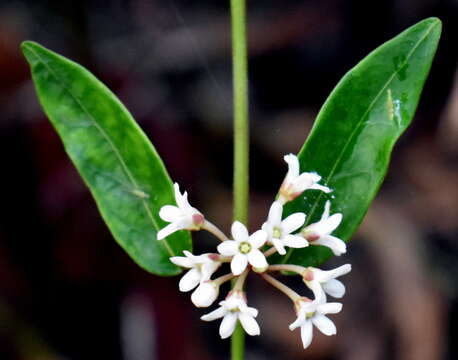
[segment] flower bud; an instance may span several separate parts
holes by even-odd
[[[196,290],[192,293],[191,298],[193,304],[197,307],[207,307],[211,305],[217,298],[219,293],[219,285],[212,281],[205,281],[198,286]]]

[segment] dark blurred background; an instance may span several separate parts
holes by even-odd
[[[230,37],[228,1],[137,0],[127,1],[0,1],[0,152],[2,160],[0,222],[0,360],[112,359],[117,360],[228,359],[229,342],[220,340],[217,334],[218,323],[204,323],[198,318],[207,311],[193,308],[188,295],[177,292],[178,278],[160,278],[140,270],[117,245],[99,216],[95,203],[64,152],[60,140],[39,108],[28,68],[18,48],[21,40],[34,40],[86,66],[120,97],[156,146],[174,180],[190,193],[191,202],[227,232],[231,219],[232,146]],[[367,360],[384,359],[422,360],[458,359],[458,102],[457,50],[458,2],[454,0],[387,0],[383,1],[341,0],[304,1],[294,0],[250,0],[249,5],[251,140],[251,230],[261,225],[286,170],[282,155],[298,152],[322,103],[343,74],[377,46],[424,17],[437,16],[444,21],[443,36],[414,121],[395,149],[389,173],[381,191],[345,256],[333,260],[325,267],[353,263],[353,272],[344,278],[348,290],[343,313],[333,316],[338,328],[338,335],[330,338],[315,333],[314,343],[304,352],[298,331],[291,333],[286,326],[296,318],[288,300],[255,277],[250,278],[249,302],[260,310],[261,337],[248,339],[247,359]],[[196,252],[207,250],[214,240],[197,233]]]

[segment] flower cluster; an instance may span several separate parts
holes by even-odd
[[[345,287],[337,278],[351,271],[351,265],[347,264],[332,270],[327,271],[312,267],[306,267],[290,264],[269,264],[267,258],[277,252],[281,255],[287,255],[287,248],[303,248],[315,245],[329,247],[336,256],[346,253],[346,243],[331,234],[339,225],[342,220],[342,213],[330,214],[331,203],[327,200],[320,221],[306,225],[306,214],[299,212],[290,215],[283,219],[283,206],[298,197],[306,190],[316,190],[328,193],[332,190],[318,182],[322,179],[317,173],[300,172],[298,157],[290,153],[283,158],[288,165],[288,171],[280,188],[277,200],[271,205],[267,218],[261,229],[250,234],[244,224],[236,221],[231,226],[231,239],[204,217],[201,212],[189,204],[186,192],[181,194],[178,184],[174,185],[177,206],[167,205],[162,207],[159,214],[161,218],[169,224],[158,232],[158,241],[178,230],[207,230],[216,236],[221,242],[217,247],[217,253],[194,255],[188,251],[184,251],[184,255],[169,258],[174,264],[188,270],[178,283],[180,291],[187,292],[193,290],[191,299],[196,307],[209,307],[218,299],[220,285],[235,278],[232,289],[217,309],[201,317],[204,322],[222,318],[219,330],[221,338],[227,338],[232,334],[238,321],[249,335],[260,335],[260,328],[256,320],[258,310],[248,306],[244,287],[245,279],[251,270],[289,297],[293,302],[297,317],[289,327],[291,331],[299,327],[304,348],[308,347],[312,341],[313,325],[326,335],[333,335],[337,332],[335,325],[326,315],[341,312],[342,304],[335,302],[327,302],[327,296],[342,298],[345,292]],[[300,295],[268,273],[284,271],[291,272],[301,276],[304,283],[313,293],[313,299]],[[213,279],[213,275],[223,263],[230,263],[231,272]]]

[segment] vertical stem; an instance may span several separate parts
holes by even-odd
[[[246,224],[248,219],[248,199],[249,177],[248,172],[249,160],[249,131],[248,108],[248,94],[247,61],[246,26],[246,7],[245,0],[231,0],[232,45],[233,49],[233,82],[234,104],[234,177],[233,181],[234,185],[234,219]]]
[[[247,53],[246,32],[246,0],[231,0],[231,19],[233,63],[233,85],[234,107],[234,177],[233,181],[234,191],[234,220],[238,220],[247,225],[248,219],[248,211],[249,177],[248,173],[249,159],[249,132],[248,107]],[[245,338],[245,334],[239,323],[231,338],[231,360],[244,360]]]

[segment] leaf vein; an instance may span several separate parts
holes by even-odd
[[[420,44],[424,41],[426,37],[430,34],[434,27],[438,25],[438,23],[434,23],[429,27],[425,33],[417,42],[413,47],[411,51],[407,54],[406,58],[402,64],[396,69],[370,104],[365,112],[361,117],[345,144],[339,156],[335,162],[328,175],[325,182],[328,185],[335,172],[337,167],[340,163],[349,145],[353,139],[359,129],[363,124],[365,119],[390,83],[392,82],[394,78],[398,73],[407,63]],[[317,197],[310,211],[307,215],[307,219],[305,223],[305,226],[309,224],[317,208],[319,202],[323,195],[321,192]],[[290,249],[284,257],[283,256],[282,262],[284,263],[289,260],[294,250],[295,249]]]
[[[60,79],[59,75],[55,72],[49,64],[44,61],[38,53],[29,46],[29,50],[33,52],[38,60],[48,69],[49,73],[53,75],[56,80],[60,82],[62,87],[82,110],[87,115],[90,120],[110,146],[116,157],[120,163],[122,168],[129,180],[135,188],[138,188],[137,182],[124,160],[121,154],[111,139],[106,132],[95,119],[89,111],[73,93],[66,83]],[[149,218],[156,230],[160,230],[158,223],[154,218],[149,207],[145,199],[140,199]],[[166,249],[170,256],[174,256],[176,255],[166,240],[165,239],[160,241],[160,242]]]

